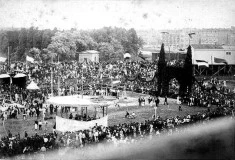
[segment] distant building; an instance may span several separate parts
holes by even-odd
[[[202,44],[192,44],[192,62],[193,64],[197,64],[196,60],[202,60],[207,61],[209,65],[223,65],[220,63],[215,63],[214,58],[218,58],[226,60],[226,61],[228,64],[229,65],[235,65],[235,46],[224,46],[220,45]]]
[[[164,43],[166,48],[172,48],[169,50],[185,49],[188,47],[189,43],[189,38],[188,34],[193,32],[194,33],[195,33],[190,40],[190,44],[201,44],[222,45],[227,45],[234,46],[235,44],[235,27],[232,26],[231,28],[210,28],[204,29],[188,28],[173,30],[141,30],[137,31],[138,35],[144,40],[146,46],[161,46],[162,43]],[[160,34],[163,32],[168,32],[168,34]]]
[[[79,62],[89,61],[94,62],[99,62],[99,52],[94,50],[85,50],[87,51],[80,52],[79,55]]]

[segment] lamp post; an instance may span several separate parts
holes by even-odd
[[[58,96],[60,96],[60,70],[61,72],[60,68],[59,59],[59,54],[58,57],[58,75],[57,73],[58,77]]]
[[[169,32],[161,32],[164,37],[165,34],[169,34]],[[162,39],[162,44],[163,42],[163,37]]]
[[[171,45],[168,45],[169,49],[169,61],[171,61],[170,49]]]
[[[197,33],[191,32],[187,35],[189,35],[189,46],[191,41],[192,35],[194,35]]]
[[[83,97],[83,76],[84,72],[83,74],[84,71],[83,70],[87,68],[86,67],[83,63],[82,65],[82,77],[81,76],[82,84],[82,99]]]

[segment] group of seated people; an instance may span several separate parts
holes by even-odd
[[[69,119],[72,119],[82,121],[89,121],[94,120],[97,118],[93,116],[91,118],[90,116],[85,114],[81,115],[80,115],[76,113],[74,117],[72,112],[71,114],[70,112],[69,117]]]
[[[128,111],[127,111],[126,110],[125,118],[131,119],[135,119],[136,117],[135,111],[134,113],[133,111],[131,115]]]

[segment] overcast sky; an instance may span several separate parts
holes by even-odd
[[[56,27],[59,29],[69,29],[71,28],[86,29],[100,28],[106,26],[114,26],[128,28],[143,29],[147,29],[151,28],[156,29],[164,29],[187,28],[230,28],[231,26],[235,26],[235,0],[118,0],[57,0],[0,0],[0,28],[11,27],[17,27],[17,28],[34,26],[43,29],[48,28],[52,29]]]

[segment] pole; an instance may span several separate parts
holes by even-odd
[[[81,77],[82,83],[82,99],[83,97],[83,65],[82,68],[82,79]]]
[[[12,86],[12,82],[11,71],[10,56],[10,49],[8,44],[8,71],[10,74],[10,101],[12,100],[12,96],[11,92],[12,94],[12,88],[11,90]]]
[[[8,72],[10,72],[10,66],[11,68],[10,63],[10,57],[9,48],[9,44],[8,47]]]
[[[53,96],[53,65],[51,68],[51,96]],[[52,58],[52,64],[53,62],[53,56]]]
[[[59,59],[59,54],[58,57],[58,96],[60,96],[60,90],[59,92],[60,88],[60,76],[59,78],[60,72]]]
[[[170,48],[170,44],[169,47],[169,61],[171,61]]]
[[[213,77],[213,60],[211,55],[211,59],[212,69],[212,74],[211,74]]]
[[[156,120],[157,112],[157,107],[156,106],[154,107],[155,113],[155,118]]]

